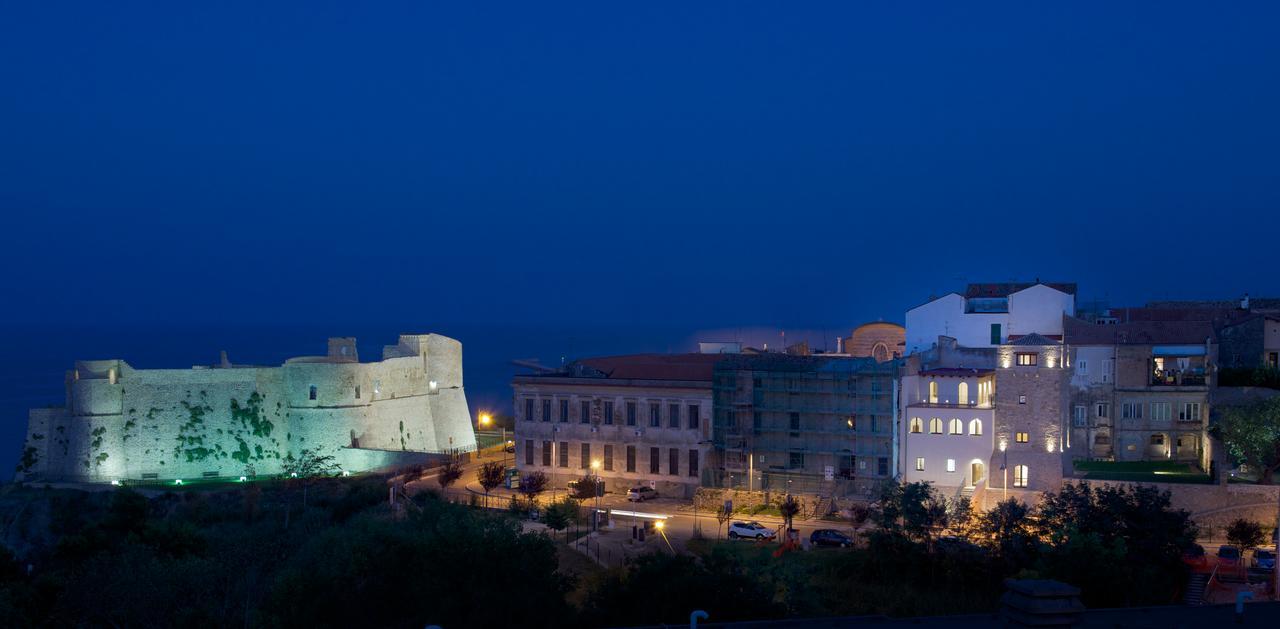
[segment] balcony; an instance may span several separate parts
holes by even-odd
[[[1165,386],[1178,387],[1202,387],[1207,385],[1207,378],[1205,372],[1201,369],[1184,371],[1174,370],[1157,370],[1151,374],[1150,385],[1161,387]]]
[[[983,402],[973,401],[966,403],[940,402],[932,402],[921,400],[908,403],[909,407],[924,408],[972,409],[992,409],[994,405],[989,401]]]

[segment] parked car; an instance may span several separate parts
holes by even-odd
[[[739,522],[730,523],[728,535],[730,539],[736,539],[743,538],[760,540],[767,539],[773,540],[776,536],[776,531],[768,528],[754,521],[750,522]]]
[[[1241,554],[1240,549],[1232,545],[1223,545],[1219,547],[1217,554],[1219,566],[1230,567],[1241,565]]]
[[[507,440],[506,444],[504,449],[506,453],[515,453],[515,443],[511,440]]]
[[[657,497],[657,492],[652,488],[644,486],[637,487],[634,487],[627,492],[627,500],[633,502],[642,502],[646,500],[652,499]]]
[[[810,544],[815,547],[839,547],[843,548],[852,546],[854,542],[850,537],[834,529],[816,529],[810,536]]]
[[[1274,570],[1276,565],[1276,548],[1254,548],[1251,563],[1251,567],[1262,570]]]
[[[1183,563],[1194,568],[1201,567],[1206,564],[1206,554],[1204,548],[1198,544],[1193,544],[1183,551],[1182,558]]]

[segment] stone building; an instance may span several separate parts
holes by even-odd
[[[990,505],[1007,497],[1015,497],[1024,502],[1035,503],[1040,492],[1058,489],[1064,476],[1062,450],[1066,438],[1062,413],[1066,398],[1067,370],[1064,365],[1064,348],[1061,342],[1032,333],[998,346],[995,374],[994,436],[996,448],[990,455],[989,469],[993,470],[986,485],[985,505]]]
[[[463,386],[460,343],[443,335],[402,335],[396,345],[385,346],[381,362],[359,363],[354,338],[332,338],[325,356],[292,358],[279,367],[235,366],[224,359],[219,365],[186,369],[136,369],[121,359],[78,361],[65,377],[66,403],[62,408],[32,409],[18,479],[105,482],[125,480],[170,480],[248,476],[279,473],[287,461],[305,449],[332,455],[345,471],[364,471],[426,458],[416,455],[470,451],[476,446]]]
[[[591,461],[599,461],[599,474],[609,491],[624,492],[634,486],[647,485],[663,496],[692,497],[706,467],[710,446],[713,365],[723,357],[717,354],[642,354],[581,359],[557,371],[516,376],[513,381],[515,417],[516,464],[521,474],[540,470],[548,475],[554,487],[566,487],[568,482],[591,473]]]
[[[717,465],[711,486],[841,497],[873,495],[883,481],[894,477],[898,361],[879,362],[874,359],[831,356],[798,356],[770,353],[727,357],[714,368],[714,433]]]
[[[954,338],[941,337],[932,349],[910,355],[903,364],[900,402],[903,421],[899,427],[901,476],[907,482],[929,481],[947,496],[970,495],[988,479],[988,461],[993,450],[994,406],[996,349],[960,347]]]
[[[905,327],[896,324],[884,322],[873,322],[864,324],[851,331],[850,336],[843,339],[841,343],[843,353],[853,357],[870,357],[882,362],[901,357],[903,353],[905,334]]]
[[[1209,392],[1214,385],[1218,350],[1211,321],[1155,321],[1145,320],[1100,325],[1065,316],[1064,320],[1065,340],[1069,348],[1070,382],[1068,408],[1070,430],[1066,454],[1072,459],[1183,461],[1208,470],[1212,447],[1208,434]]]

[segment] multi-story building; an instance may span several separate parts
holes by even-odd
[[[1050,338],[1060,338],[1062,314],[1074,315],[1076,286],[1072,283],[1001,283],[969,284],[964,294],[950,293],[906,311],[905,354],[926,350],[940,336],[954,338],[962,347],[994,347],[1023,335],[1035,332]]]
[[[928,481],[947,495],[969,495],[988,478],[989,469],[987,463],[993,449],[995,372],[996,350],[989,348],[966,348],[958,346],[955,339],[941,337],[931,349],[913,354],[904,361],[900,401],[903,421],[899,426],[900,451],[899,468],[902,479],[908,482]]]
[[[986,505],[1010,496],[1026,502],[1035,502],[1040,492],[1059,489],[1064,475],[1062,450],[1066,437],[1063,427],[1063,407],[1065,403],[1068,371],[1064,363],[1065,354],[1063,343],[1032,332],[999,346],[995,374],[994,436],[996,447],[990,456],[990,469],[994,470],[986,485]]]
[[[664,496],[691,497],[704,471],[710,449],[713,365],[723,356],[715,354],[643,354],[582,359],[553,372],[516,376],[513,381],[515,417],[516,464],[522,474],[535,470],[547,473],[554,487],[565,487],[569,481],[591,473],[593,460],[599,463],[597,471],[609,491],[625,491],[633,486],[648,485]]]
[[[1159,321],[1144,320],[1099,325],[1066,316],[1064,326],[1070,366],[1068,457],[1125,461],[1148,460],[1175,460],[1196,464],[1207,471],[1211,457],[1211,445],[1208,436],[1209,394],[1213,381],[1218,352],[1212,322],[1203,320]]]
[[[828,356],[798,356],[775,353],[726,357],[714,370],[714,440],[717,457],[716,477],[708,480],[714,486],[835,496],[869,496],[894,475],[898,361],[879,362],[875,359]]]

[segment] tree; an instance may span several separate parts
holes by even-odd
[[[301,484],[303,489],[303,498],[302,505],[305,510],[307,506],[309,486],[314,483],[317,477],[333,475],[339,468],[333,456],[322,454],[320,450],[302,449],[296,459],[291,453],[286,457],[283,467],[287,482],[291,485],[296,484]],[[288,525],[288,513],[286,509],[286,529]]]
[[[437,481],[443,492],[461,477],[463,473],[462,464],[455,458],[449,458],[440,469],[437,476]]]
[[[540,471],[533,471],[525,474],[521,477],[519,489],[520,493],[524,495],[528,501],[530,508],[536,507],[536,497],[546,490],[548,483],[548,478],[544,472]]]
[[[1246,549],[1258,546],[1265,542],[1266,536],[1262,527],[1259,523],[1249,520],[1238,518],[1230,523],[1225,530],[1227,540],[1232,544],[1240,548],[1242,552]]]
[[[1260,484],[1273,484],[1275,472],[1280,468],[1280,395],[1248,405],[1219,407],[1220,418],[1214,428],[1216,435],[1224,444],[1228,452],[1236,461],[1260,472]]]
[[[484,464],[477,469],[477,480],[484,490],[486,499],[486,508],[488,503],[489,492],[503,483],[506,477],[506,467],[502,462],[496,461],[491,461]]]
[[[979,517],[975,528],[977,537],[989,547],[996,551],[1010,563],[1017,565],[1024,565],[1029,561],[1034,545],[1030,518],[1031,512],[1028,506],[1013,497],[1000,502],[996,506]]]
[[[874,513],[875,520],[885,532],[904,536],[915,541],[928,541],[935,528],[945,523],[946,513],[945,501],[939,497],[930,484],[926,482],[912,482],[910,483],[887,483],[882,489],[878,508]]]
[[[793,496],[788,494],[785,498],[779,505],[779,511],[783,518],[787,530],[791,531],[794,517],[801,511],[801,503]]]
[[[718,522],[717,537],[719,538],[721,529],[728,523],[732,516],[732,512],[728,507],[728,505],[722,504],[716,511],[716,517]]]
[[[571,524],[577,522],[579,513],[579,505],[570,497],[566,496],[561,500],[548,505],[544,512],[544,522],[551,530],[560,531],[565,529]]]
[[[603,483],[596,476],[588,474],[579,479],[575,482],[571,496],[580,502],[597,497],[599,490],[598,486]]]

